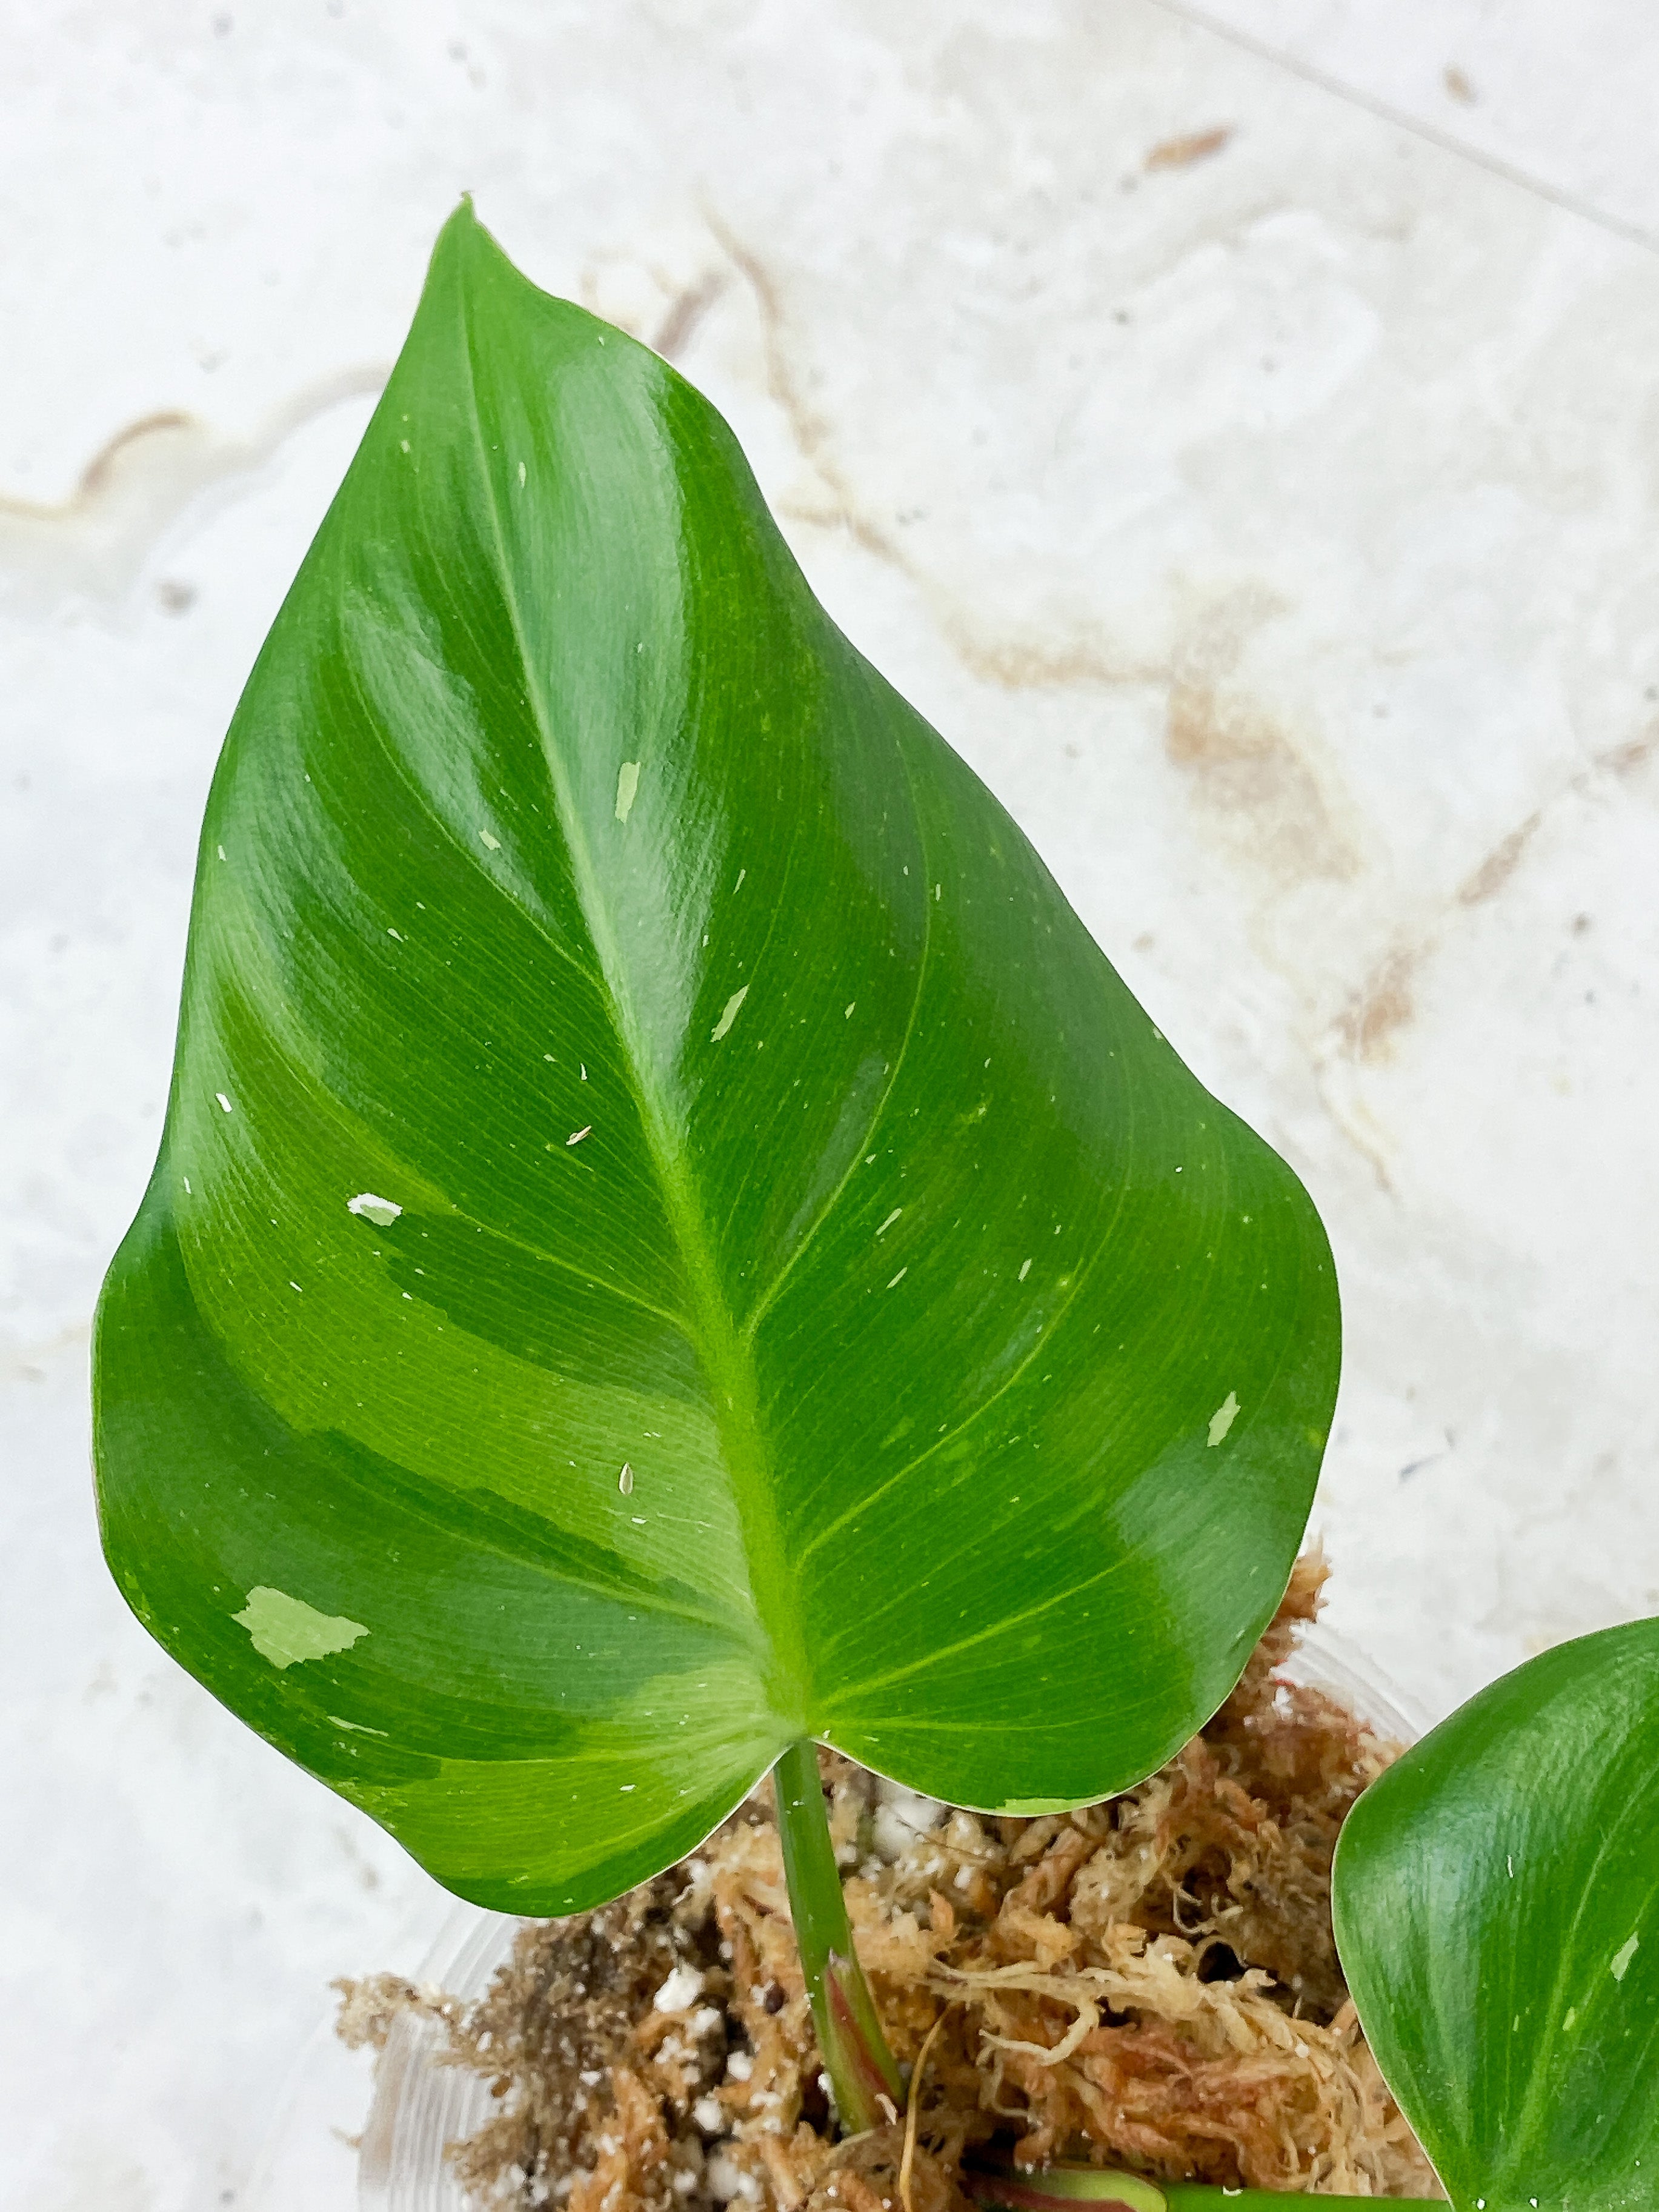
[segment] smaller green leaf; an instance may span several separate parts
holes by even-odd
[[[1659,2199],[1659,1624],[1649,1620],[1575,1640],[1529,1662],[1464,1705],[1367,1790],[1346,1823],[1334,1861],[1333,1906],[1339,1953],[1366,2033],[1386,2080],[1462,2212],[1650,2207]]]

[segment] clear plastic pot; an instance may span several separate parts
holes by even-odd
[[[374,2096],[358,2154],[360,2212],[460,2212],[467,2202],[442,2154],[446,2145],[475,2132],[495,2108],[486,2081],[471,2071],[439,2063],[447,2037],[441,2023],[406,2012],[397,2018],[377,2066]],[[417,1979],[465,2000],[483,1995],[496,1969],[508,1956],[520,1920],[460,1905],[447,1922]]]

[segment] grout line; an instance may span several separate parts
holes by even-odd
[[[1659,234],[1610,212],[1571,191],[1551,184],[1428,123],[1408,112],[1256,37],[1183,0],[1149,0],[1152,6],[1401,130],[1626,241],[1651,252],[1659,252]]]

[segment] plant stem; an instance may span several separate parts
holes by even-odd
[[[791,1913],[821,2054],[843,2131],[857,2134],[898,2118],[907,2101],[902,2077],[885,2041],[869,1988],[856,1956],[831,1838],[814,1743],[801,1738],[787,1749],[775,1765],[773,1781]],[[1152,2181],[1146,2178],[1062,2160],[1026,2170],[988,2160],[963,2168],[963,2189],[981,2206],[1006,2208],[1006,2212],[1081,2212],[1086,2206],[1119,2212],[1283,2212],[1283,2192]],[[1334,2212],[1375,2212],[1373,2198],[1340,2197],[1318,2200]],[[1428,2204],[1440,2200],[1404,2199],[1402,2204]]]
[[[817,2039],[842,2127],[856,2134],[897,2118],[906,2101],[902,2077],[886,2044],[872,1996],[854,1949],[831,1838],[814,1744],[805,1738],[789,1746],[775,1765],[773,1778],[790,1908]]]

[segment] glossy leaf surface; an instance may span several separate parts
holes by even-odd
[[[1330,1255],[1310,1201],[1284,1164],[1196,1084],[1113,974],[1020,832],[959,760],[847,642],[810,595],[722,419],[650,351],[525,282],[464,210],[441,236],[413,332],[353,465],[258,663],[228,738],[204,830],[171,1111],[154,1182],[107,1283],[97,1345],[97,1447],[106,1549],[129,1601],[182,1662],[270,1739],[382,1821],[454,1889],[506,1908],[557,1911],[611,1895],[692,1847],[795,1736],[811,1734],[921,1789],[980,1806],[1091,1800],[1154,1767],[1224,1695],[1283,1587],[1310,1500],[1335,1382],[1339,1334]]]
[[[1468,1703],[1379,1778],[1359,1799],[1343,1829],[1334,1863],[1334,1905],[1339,1952],[1370,2045],[1395,2094],[1462,2212],[1650,2207],[1659,2201],[1659,1621],[1644,1621],[1577,1639],[1531,1661]]]

